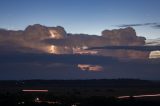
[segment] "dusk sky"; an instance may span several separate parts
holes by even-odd
[[[130,78],[156,80],[160,80],[160,10],[160,0],[0,0],[0,14],[1,12],[0,21],[0,80],[17,79],[15,80],[24,79],[85,79]]]
[[[0,21],[0,28],[12,29],[17,30],[23,29],[31,24],[36,24],[36,23],[48,26],[55,26],[59,25],[64,27],[68,33],[79,33],[96,34],[100,35],[102,30],[107,29],[114,29],[123,27],[128,26],[133,26],[136,30],[138,36],[144,36],[149,39],[160,38],[160,0],[0,0],[0,14],[1,12]]]

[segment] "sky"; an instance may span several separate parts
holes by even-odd
[[[23,31],[8,31],[0,30],[0,80],[17,79],[17,80],[22,79],[89,79],[120,78],[130,78],[156,80],[160,80],[160,59],[149,59],[150,53],[146,47],[142,47],[145,43],[145,39],[142,37],[136,37],[132,28],[128,28],[124,30],[117,30],[117,32],[111,35],[119,35],[114,38],[108,34],[101,36],[90,36],[93,34],[100,35],[103,30],[108,29],[118,29],[128,27],[134,27],[138,36],[143,36],[150,39],[160,38],[160,0],[0,0],[0,28],[12,30],[24,30],[29,25],[34,25]],[[96,52],[91,50],[88,51],[79,49],[86,47],[101,47],[101,50],[96,51],[97,55],[88,55]],[[65,31],[60,27],[49,27],[51,26],[63,26],[68,33],[73,33],[66,37]],[[110,49],[102,47],[107,45],[116,46],[122,46],[120,51],[119,48],[110,47]],[[138,45],[132,48],[125,47],[129,45]],[[157,43],[158,48],[152,47],[149,49],[159,50],[159,47]],[[150,40],[150,44],[155,44],[154,40]],[[82,55],[77,55],[77,53],[85,53]],[[85,35],[80,34],[77,33],[84,33]],[[44,25],[48,27],[40,26]]]
[[[29,25],[36,24],[40,24],[48,26],[63,26],[68,33],[80,33],[95,34],[100,35],[102,30],[107,29],[113,29],[122,28],[126,26],[131,26],[135,28],[138,36],[144,36],[148,39],[160,38],[160,4],[160,0],[0,0],[0,14],[1,12],[0,21],[0,28],[12,29],[17,30],[21,30],[25,29]]]

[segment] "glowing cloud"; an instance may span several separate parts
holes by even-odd
[[[56,35],[54,31],[53,30],[49,30],[50,34],[51,34],[51,38],[56,38]]]
[[[57,48],[53,45],[51,45],[49,49],[49,53],[51,53],[55,54],[56,53],[56,49],[54,48]],[[51,36],[51,38],[56,38],[56,32],[53,30],[49,30],[49,32]]]
[[[83,64],[78,64],[78,68],[79,68],[84,71],[91,71],[98,72],[103,70],[103,67],[99,65],[95,65]]]
[[[49,49],[50,53],[56,53],[55,47],[56,46],[52,45],[50,47],[50,51]]]
[[[156,50],[158,51],[152,51],[150,54],[149,58],[160,58],[160,51]]]

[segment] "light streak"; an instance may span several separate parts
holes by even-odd
[[[128,96],[120,96],[116,98],[121,99],[123,99],[133,97],[133,98],[137,98],[150,97],[155,97],[160,96],[160,94],[148,94],[144,95],[140,95]]]
[[[31,90],[25,89],[21,91],[26,92],[48,92],[48,90],[35,90],[29,89]]]
[[[131,96],[120,96],[116,98],[119,98],[117,99],[129,98]]]
[[[50,48],[50,53],[54,53],[52,54],[56,53],[56,50],[54,45],[51,45]]]

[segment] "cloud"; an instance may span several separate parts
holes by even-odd
[[[103,71],[103,67],[99,65],[95,65],[85,64],[78,64],[78,66],[81,70],[86,71],[98,72]]]
[[[50,33],[50,31],[52,31],[58,36],[65,36],[67,35],[63,27],[58,26],[56,27],[48,27],[38,24],[34,24],[36,25],[29,25],[25,30],[21,31],[16,31],[10,30],[0,29],[0,47],[1,47],[0,51],[5,52],[19,52],[40,53],[49,53],[49,49],[48,46],[50,45],[45,45],[47,44],[41,42],[41,40],[47,39],[52,37]]]
[[[140,46],[145,44],[145,39],[146,38],[137,36],[135,30],[133,28],[129,27],[129,28],[120,29],[112,30],[106,30],[102,31],[102,36],[95,35],[81,34],[68,34],[68,36],[64,39],[46,39],[41,42],[51,45],[63,46],[78,47],[84,47],[82,46],[92,47],[96,46],[98,47],[112,45],[138,45]]]
[[[133,50],[149,50],[143,46],[145,43],[145,38],[137,36],[135,30],[132,28],[128,28],[113,30],[105,30],[102,32],[102,36],[95,35],[81,34],[67,34],[63,27],[48,27],[41,25],[36,24],[36,25],[29,26],[23,31],[13,31],[0,29],[0,79],[79,79],[90,79],[97,78],[95,79],[110,78],[144,78],[151,79],[160,78],[160,71],[159,73],[160,63],[158,59],[158,61],[152,60],[147,60],[146,58],[143,60],[133,60],[128,58],[130,54],[137,57],[143,57],[145,53],[133,53]],[[122,47],[125,52],[119,51],[113,51],[113,49],[121,49],[119,48],[111,47],[112,51],[102,52],[97,55],[74,55],[73,53],[60,55],[52,54],[48,51],[48,47],[52,47],[53,45],[59,47],[62,54],[65,50],[60,47],[65,48],[66,46],[73,47],[81,47],[86,46],[91,47],[118,46],[128,46],[126,47]],[[127,56],[127,61],[123,61],[115,56]],[[78,65],[85,69],[83,72],[78,66]],[[132,48],[128,47],[129,46],[136,46]],[[99,71],[96,73],[92,72],[94,71]],[[126,51],[131,49],[131,52]],[[107,56],[107,53],[112,54]],[[87,71],[88,69],[93,71]]]
[[[158,25],[154,25],[153,28],[158,29],[160,29],[160,24],[156,24]]]
[[[130,78],[151,79],[160,79],[160,71],[159,73],[160,65],[160,60],[132,60],[124,61],[122,60],[120,61],[116,59],[110,57],[96,56],[92,56],[88,55],[84,56],[78,55],[60,55],[32,54],[13,54],[7,55],[2,54],[4,55],[0,55],[0,79],[11,79],[11,80],[15,79],[19,80],[20,79],[92,79],[121,78]],[[98,72],[88,71],[81,71],[81,69],[77,67],[77,64],[90,64],[91,66],[91,70],[96,68],[100,69],[102,68],[98,66],[103,66],[103,70]]]
[[[135,27],[146,26],[150,26],[152,28],[156,29],[160,29],[160,25],[157,21],[157,23],[149,23],[135,24],[128,24],[116,25],[121,28],[131,27]]]
[[[94,47],[87,49],[89,50],[100,49],[113,50],[130,50],[143,51],[153,51],[160,50],[160,46],[106,46],[104,47]]]
[[[128,24],[116,25],[119,27],[133,27],[146,26],[151,26],[159,24],[157,23],[143,23],[141,24]]]
[[[87,51],[81,52],[85,46],[86,47],[88,48],[92,47],[115,46],[124,46],[122,45],[129,46],[141,46],[145,45],[145,39],[144,37],[140,37],[136,35],[136,31],[134,29],[130,27],[121,29],[110,30],[106,30],[102,31],[102,35],[100,36],[96,35],[80,34],[67,34],[64,29],[63,27],[48,27],[41,25],[37,24],[35,25],[31,25],[27,27],[24,31],[16,31],[4,30],[0,30],[0,48],[1,46],[0,52],[5,54],[6,53],[35,53],[39,54],[44,53],[48,54],[51,53],[61,54],[86,53],[94,53],[90,51],[89,52]],[[139,58],[148,58],[148,53],[138,53],[139,55],[138,54],[137,56],[137,52],[118,51],[106,52],[99,52],[93,51],[98,55],[110,56],[119,58],[120,57],[127,58],[134,57],[132,56]],[[145,23],[148,24],[150,23]],[[129,55],[132,54],[134,55]]]
[[[118,60],[118,59],[111,57],[98,56],[90,55],[71,55],[73,54],[67,55],[62,55],[46,54],[40,54],[24,53],[13,53],[11,54],[1,54],[0,56],[1,60],[0,58],[0,63],[56,63],[73,64],[102,64],[100,65],[105,64],[111,64],[119,61]]]

